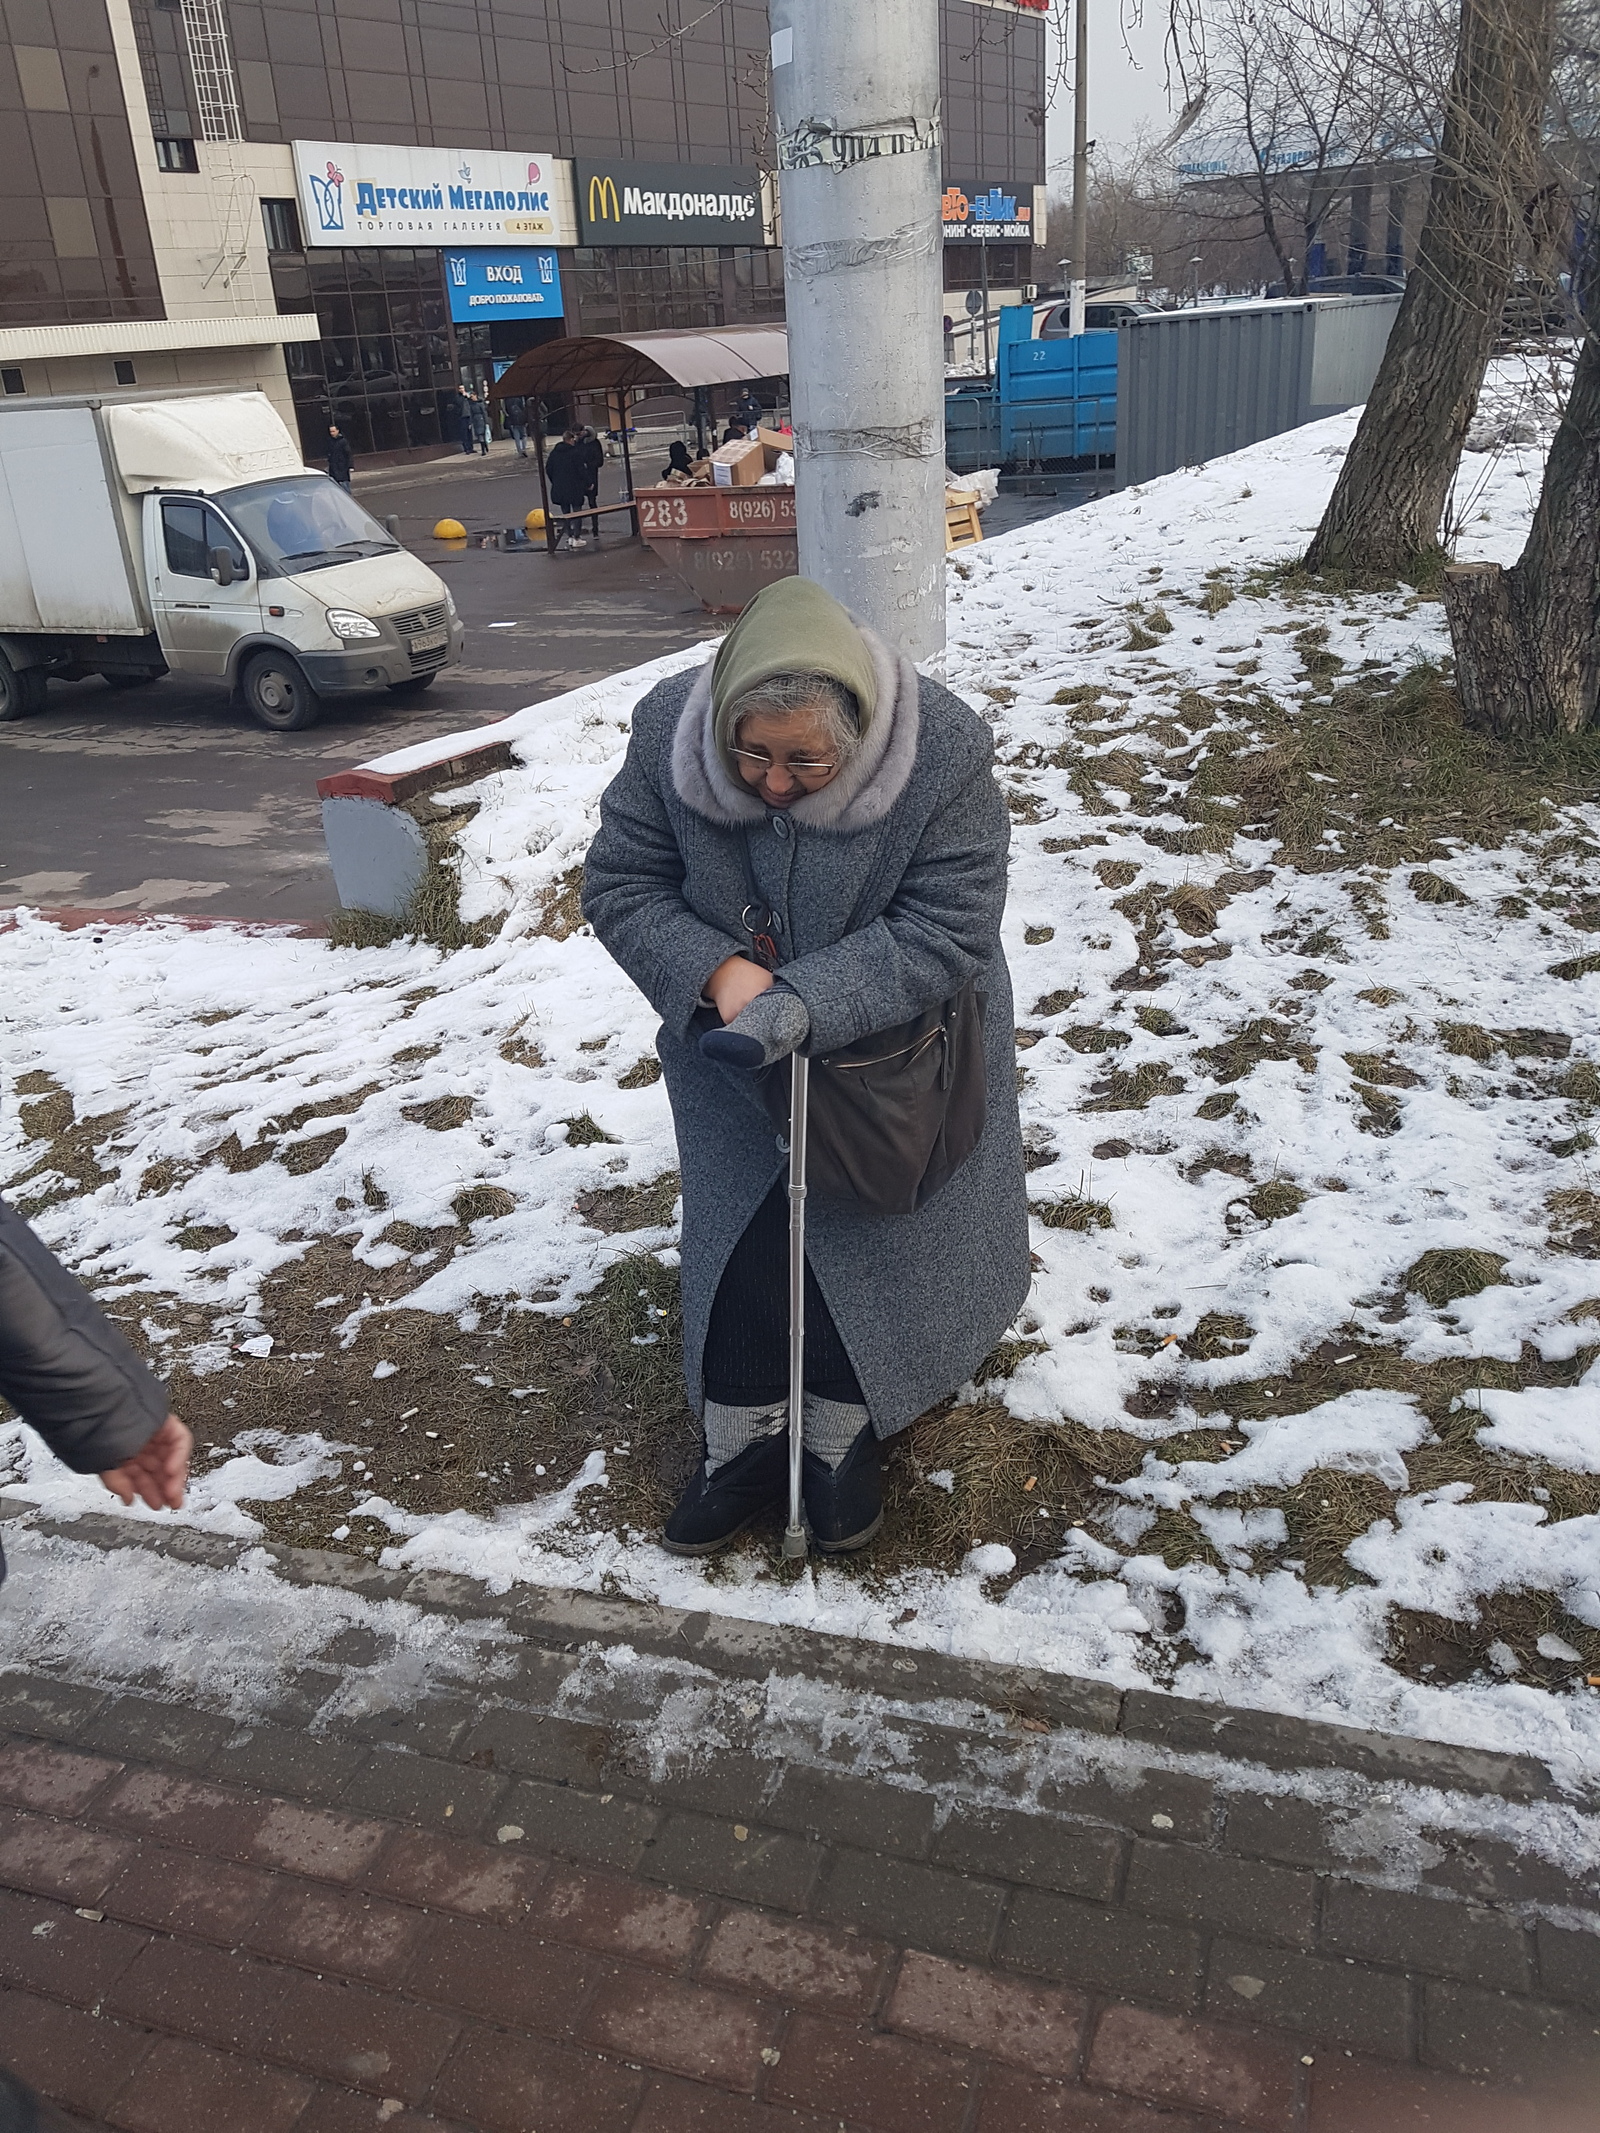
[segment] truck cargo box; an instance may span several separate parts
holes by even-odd
[[[6,409],[0,420],[0,614],[7,629],[98,635],[140,635],[150,628],[138,582],[123,546],[120,498],[104,458],[94,410],[87,405]]]

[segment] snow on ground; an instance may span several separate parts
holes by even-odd
[[[1578,1882],[1593,1869],[1592,1820],[1566,1801],[1517,1803],[1333,1770],[1288,1771],[1062,1727],[1027,1736],[1024,1755],[1010,1715],[968,1701],[891,1699],[776,1670],[764,1680],[726,1679],[684,1658],[667,1661],[620,1644],[587,1649],[550,1703],[563,1718],[607,1725],[642,1761],[635,1773],[658,1783],[728,1754],[921,1788],[927,1759],[921,1728],[957,1728],[965,1738],[934,1790],[941,1819],[957,1803],[1011,1810],[1036,1802],[1050,1810],[1069,1789],[1099,1783],[1121,1792],[1142,1786],[1159,1813],[1163,1780],[1180,1774],[1214,1782],[1225,1794],[1290,1795],[1316,1803],[1331,1847],[1368,1882],[1413,1889],[1458,1846],[1486,1838],[1546,1860]],[[110,1550],[9,1525],[5,1537],[22,1603],[0,1608],[0,1664],[191,1705],[246,1725],[290,1722],[320,1736],[438,1697],[529,1696],[522,1645],[498,1618],[458,1621],[410,1603],[285,1582],[262,1551],[224,1572],[132,1549]],[[1589,1916],[1539,1903],[1539,1914],[1582,1930]],[[618,1712],[647,1715],[618,1727]]]
[[[1006,536],[952,559],[949,680],[990,717],[1017,821],[1006,938],[1026,1040],[1023,1100],[1035,1202],[1098,1202],[1110,1226],[1034,1227],[1038,1280],[1020,1328],[1029,1350],[1001,1391],[1017,1415],[1168,1438],[1206,1401],[1287,1372],[1333,1336],[1382,1340],[1416,1363],[1577,1355],[1600,1269],[1560,1234],[1551,1194],[1578,1224],[1593,1192],[1580,1102],[1563,1100],[1548,1071],[1441,1053],[1439,1024],[1544,1032],[1574,1067],[1600,1061],[1595,977],[1548,974],[1591,942],[1567,920],[1582,895],[1528,837],[1477,849],[1439,824],[1447,902],[1407,893],[1405,870],[1342,866],[1336,813],[1317,872],[1273,865],[1273,844],[1238,834],[1229,852],[1174,851],[1159,796],[1163,758],[1215,743],[1183,724],[1185,691],[1222,707],[1217,733],[1246,728],[1252,691],[1292,710],[1315,691],[1301,632],[1315,622],[1346,671],[1401,671],[1448,650],[1440,608],[1399,592],[1292,606],[1256,573],[1304,547],[1355,426],[1350,413]],[[532,708],[513,721],[522,769],[466,788],[479,811],[459,837],[463,916],[510,913],[490,944],[444,956],[423,942],[366,951],[157,925],[66,933],[27,915],[1,940],[7,1089],[61,1088],[100,1127],[97,1182],[34,1175],[18,1195],[69,1262],[131,1300],[143,1289],[203,1301],[215,1316],[214,1367],[254,1336],[262,1279],[332,1233],[376,1271],[407,1257],[381,1234],[393,1223],[441,1224],[464,1188],[502,1186],[514,1201],[449,1257],[419,1251],[407,1304],[473,1322],[479,1299],[513,1294],[569,1311],[620,1248],[672,1242],[667,1230],[610,1238],[584,1221],[578,1195],[658,1179],[675,1161],[664,1091],[632,1070],[651,1057],[654,1016],[586,931],[552,922],[644,688],[691,651]],[[356,1508],[389,1521],[395,1561],[628,1592],[1367,1725],[1546,1753],[1568,1770],[1600,1771],[1600,1696],[1503,1679],[1430,1686],[1384,1660],[1390,1604],[1470,1615],[1483,1597],[1528,1587],[1600,1631],[1600,1516],[1549,1518],[1538,1503],[1475,1502],[1466,1483],[1407,1496],[1348,1551],[1370,1583],[1312,1585],[1284,1554],[1280,1513],[1216,1501],[1330,1467],[1398,1486],[1430,1427],[1413,1396],[1348,1393],[1309,1412],[1249,1417],[1227,1459],[1146,1462],[1106,1527],[993,1594],[1011,1551],[976,1548],[961,1575],[909,1574],[874,1588],[821,1567],[790,1585],[745,1555],[714,1579],[636,1537],[596,1533],[582,1511],[606,1483],[603,1452],[556,1496],[497,1514],[418,1517],[359,1490]],[[1459,490],[1462,556],[1515,557],[1540,479],[1532,393],[1507,365],[1488,396]],[[1480,1393],[1485,1447],[1600,1470],[1600,1364],[1575,1389]],[[1114,984],[1150,945],[1149,925],[1113,891],[1133,880],[1166,896],[1198,887],[1219,907],[1201,947],[1167,930],[1160,994]],[[1459,1248],[1498,1255],[1500,1279],[1439,1308],[1401,1282],[1423,1253]],[[1216,1555],[1173,1569],[1138,1543],[1163,1508],[1192,1514]],[[20,1439],[14,1469],[30,1497],[81,1508],[87,1492]],[[195,1514],[238,1531],[250,1474],[208,1476]],[[1273,1021],[1290,1034],[1243,1078],[1217,1057],[1248,1026]],[[0,1177],[26,1174],[31,1149],[10,1099],[0,1129]],[[1547,811],[1578,853],[1593,852],[1600,808]],[[1170,1603],[1181,1602],[1188,1653],[1174,1671],[1154,1651]],[[330,1298],[327,1339],[347,1338],[372,1305]],[[1240,1173],[1296,1191],[1256,1208]],[[1176,1399],[1141,1421],[1137,1395],[1155,1382]],[[330,1448],[308,1436],[296,1456],[320,1473]],[[1202,1319],[1236,1331],[1197,1345]],[[1062,708],[1063,688],[1106,693]]]

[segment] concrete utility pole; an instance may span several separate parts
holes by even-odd
[[[938,658],[946,640],[938,0],[770,0],[773,95],[777,122],[787,322],[796,466],[799,567],[914,661]]]
[[[1076,0],[1076,37],[1074,75],[1074,113],[1072,277],[1069,294],[1069,334],[1075,336],[1084,333],[1087,284],[1088,174],[1088,0]]]

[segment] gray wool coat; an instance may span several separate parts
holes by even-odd
[[[712,970],[751,942],[740,917],[751,899],[741,843],[761,897],[776,915],[781,979],[805,1001],[812,1027],[804,1050],[818,1054],[908,1018],[976,979],[986,999],[987,1118],[980,1144],[954,1177],[915,1214],[883,1218],[811,1200],[806,1252],[863,1390],[877,1435],[893,1434],[969,1378],[1018,1313],[1031,1283],[1009,973],[999,943],[1010,817],[993,776],[990,732],[966,705],[863,632],[879,674],[879,702],[858,756],[826,787],[779,813],[727,773],[711,739],[710,666],[663,681],[637,705],[625,763],[601,801],[601,827],[587,855],[582,906],[597,935],[663,1017],[657,1043],[678,1137],[683,1191],[682,1281],[685,1379],[696,1412],[703,1411],[703,1352],[712,1300],[735,1243],[786,1165],[786,1150],[749,1075],[704,1059],[691,1024]]]

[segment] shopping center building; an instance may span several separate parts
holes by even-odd
[[[308,454],[337,419],[361,456],[430,454],[457,436],[458,382],[485,383],[521,350],[553,335],[780,319],[784,294],[774,185],[767,7],[752,0],[682,9],[678,27],[657,0],[499,0],[492,11],[461,0],[5,0],[12,40],[1,68],[0,382],[8,395],[199,383],[258,384],[298,418]],[[1037,257],[1044,201],[1045,0],[938,0],[943,57],[944,223],[947,287],[1022,288],[1050,272]]]

